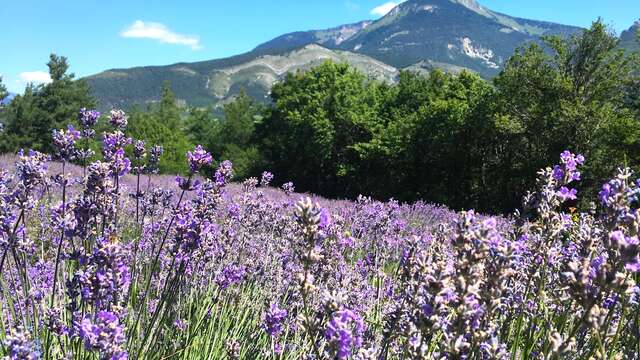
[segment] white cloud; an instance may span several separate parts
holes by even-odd
[[[28,72],[23,72],[19,74],[19,78],[20,78],[19,82],[21,82],[25,84],[29,83],[40,84],[46,84],[52,81],[48,72],[40,71],[32,71]]]
[[[395,1],[390,1],[374,8],[369,12],[373,15],[384,16],[404,1],[394,2]]]
[[[133,24],[121,32],[120,35],[127,38],[144,38],[156,40],[162,43],[185,45],[190,47],[194,50],[201,49],[202,47],[198,38],[193,36],[179,34],[172,31],[162,23],[150,22],[145,22],[141,20],[136,20]]]
[[[348,10],[352,11],[356,11],[360,9],[360,6],[356,3],[350,0],[348,0],[344,3]]]

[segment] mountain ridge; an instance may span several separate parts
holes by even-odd
[[[197,106],[206,106],[212,104],[221,105],[231,100],[242,88],[256,100],[265,102],[271,86],[282,78],[286,73],[300,70],[304,71],[325,61],[345,62],[374,78],[382,81],[393,82],[399,73],[398,69],[361,54],[338,50],[331,50],[316,44],[309,44],[300,48],[284,52],[278,55],[259,55],[248,61],[239,62],[235,60],[219,61],[215,67],[205,67],[200,63],[179,63],[165,66],[143,67],[127,69],[113,69],[85,78],[92,87],[92,91],[100,94],[101,108],[120,107],[126,108],[136,104],[147,104],[157,102],[160,96],[160,88],[165,80],[170,80],[173,91],[178,99],[187,104]],[[139,84],[144,76],[144,88]]]
[[[640,19],[635,21],[633,25],[628,29],[624,31],[620,34],[620,46],[628,50],[635,51],[640,51]]]
[[[454,72],[471,69],[487,79],[496,75],[504,63],[517,47],[533,41],[540,41],[540,35],[557,34],[568,35],[582,30],[578,27],[513,17],[490,10],[474,0],[407,0],[376,21],[366,20],[322,30],[300,31],[281,35],[257,46],[249,52],[225,58],[188,63],[184,62],[161,66],[147,66],[124,69],[111,69],[85,78],[104,110],[110,107],[129,107],[135,104],[148,104],[158,100],[162,81],[169,80],[177,97],[186,104],[196,106],[221,105],[228,101],[243,87],[257,101],[267,101],[270,86],[284,75],[265,63],[284,62],[288,71],[304,70],[324,59],[357,63],[360,70],[375,78],[394,82],[393,74],[400,70],[427,71],[435,67]],[[321,48],[308,48],[313,43]],[[311,58],[309,54],[317,54],[318,58]]]

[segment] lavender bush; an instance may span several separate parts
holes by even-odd
[[[566,206],[578,196],[575,186],[584,157],[564,151],[558,165],[539,171],[537,188],[524,196],[523,210],[508,218],[491,218],[470,211],[455,214],[442,207],[423,204],[382,203],[362,196],[354,202],[302,197],[294,193],[294,185],[286,182],[282,191],[269,187],[274,175],[266,171],[261,178],[232,185],[233,167],[228,161],[221,162],[211,180],[197,175],[214,160],[200,145],[187,154],[190,174],[173,178],[155,175],[163,148],[126,137],[127,117],[121,110],[109,113],[113,131],[103,134],[102,160],[89,162],[93,155],[87,145],[100,114],[83,108],[79,115],[82,131],[70,128],[53,132],[54,156],[28,151],[0,158],[0,238],[1,354],[8,359],[380,359],[513,359],[517,358],[628,359],[640,357],[639,254],[640,213],[638,207],[640,184],[628,169],[621,169],[599,194],[599,203],[589,212],[577,213]]]

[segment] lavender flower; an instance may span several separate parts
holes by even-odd
[[[154,174],[158,172],[160,159],[164,151],[163,147],[159,145],[155,145],[151,147],[149,161],[148,165],[146,168],[147,172],[151,174]]]
[[[240,283],[244,278],[246,274],[246,270],[244,266],[240,266],[232,264],[223,268],[216,276],[216,282],[220,288],[225,289],[232,285]]]
[[[269,309],[266,313],[264,319],[263,325],[263,329],[272,337],[276,337],[283,331],[282,324],[283,320],[287,317],[288,311],[280,309],[276,303],[272,303]]]
[[[274,176],[271,172],[266,171],[262,173],[260,184],[264,187],[268,186],[271,182],[273,180]]]
[[[363,345],[364,322],[361,317],[349,309],[344,309],[337,312],[327,326],[324,334],[329,346],[330,353],[338,359],[347,359]]]
[[[17,360],[35,360],[41,358],[41,353],[39,348],[35,342],[31,338],[30,334],[22,328],[18,328],[10,331],[5,337],[4,344],[7,350],[7,357],[4,359]]]
[[[217,169],[214,177],[217,185],[221,187],[225,185],[229,181],[233,178],[233,170],[232,163],[228,160],[224,160],[226,161],[221,162]]]
[[[75,145],[77,140],[80,139],[80,132],[76,131],[72,125],[68,125],[68,130],[53,130],[53,144],[56,149],[56,158],[66,161],[73,160],[76,156],[76,150]]]
[[[285,194],[289,196],[294,193],[295,189],[294,185],[292,182],[288,182],[282,185],[283,192],[284,190]]]
[[[146,153],[145,142],[141,140],[135,140],[134,143],[134,156],[136,160],[140,160],[146,156]]]
[[[187,159],[191,172],[194,173],[198,171],[203,167],[211,164],[213,160],[212,156],[206,150],[205,151],[201,145],[197,145],[193,151],[187,152]]]
[[[120,110],[115,110],[115,109],[110,111],[110,121],[112,125],[115,128],[119,130],[124,130],[126,127],[128,123],[128,119],[124,111]]]
[[[84,129],[89,129],[95,126],[101,114],[95,110],[89,110],[85,108],[81,108],[78,114],[78,120]]]
[[[122,346],[125,340],[124,330],[117,316],[113,312],[105,311],[99,311],[94,322],[88,317],[84,317],[76,326],[78,335],[84,342],[86,349],[91,350],[97,350],[100,354],[100,358],[106,360],[124,360],[128,358],[128,354],[123,350]]]

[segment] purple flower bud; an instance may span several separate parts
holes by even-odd
[[[569,200],[576,200],[577,198],[577,190],[575,189],[570,189],[566,187],[562,186],[559,191],[556,193],[559,199],[563,202]]]
[[[261,182],[261,186],[265,187],[269,185],[273,179],[274,177],[274,175],[270,172],[266,171],[262,173]]]
[[[72,160],[76,157],[76,153],[75,144],[77,140],[81,138],[80,132],[76,131],[72,125],[68,125],[68,130],[53,130],[53,144],[56,150],[56,158],[67,161]]]
[[[89,110],[85,108],[81,108],[78,114],[78,120],[84,129],[88,129],[94,126],[97,122],[101,114],[98,111],[94,110]]]
[[[363,342],[364,322],[361,317],[351,310],[345,309],[337,311],[325,330],[324,334],[331,350],[337,359],[347,359],[361,347]]]
[[[210,165],[212,163],[213,159],[210,153],[207,152],[201,145],[197,145],[195,149],[187,152],[187,159],[191,172],[194,173],[200,170],[202,167]]]
[[[115,109],[110,111],[110,121],[113,127],[114,126],[116,129],[120,130],[124,130],[126,127],[128,123],[128,119],[124,111]]]
[[[280,309],[276,303],[273,303],[265,315],[263,326],[263,329],[272,337],[276,337],[283,331],[282,323],[288,314],[286,310]]]
[[[8,355],[5,359],[14,360],[34,360],[42,358],[40,350],[36,344],[31,338],[31,336],[28,332],[21,328],[17,328],[10,331],[4,340],[4,344]]]

